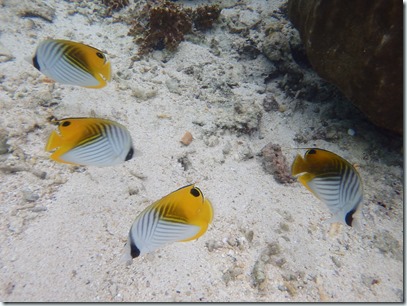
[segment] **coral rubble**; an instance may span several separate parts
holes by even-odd
[[[118,11],[125,7],[129,5],[129,0],[102,0],[102,2],[107,8],[106,15],[109,16],[111,15],[113,11]]]

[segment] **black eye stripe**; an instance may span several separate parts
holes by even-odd
[[[190,192],[192,196],[193,195],[195,197],[199,197],[201,194],[200,190],[198,188],[194,187],[195,188],[192,188]]]

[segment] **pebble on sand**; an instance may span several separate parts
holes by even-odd
[[[183,145],[187,146],[192,142],[193,138],[192,134],[188,131],[187,130],[183,136],[180,141]]]

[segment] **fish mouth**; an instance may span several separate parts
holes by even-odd
[[[134,150],[132,146],[126,156],[125,161],[127,161],[131,159],[132,159],[134,152]]]

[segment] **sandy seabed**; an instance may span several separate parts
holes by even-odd
[[[85,302],[106,301],[235,301],[284,302],[303,301],[348,302],[403,301],[403,164],[402,141],[375,128],[330,85],[321,85],[328,97],[300,95],[308,90],[306,81],[297,89],[299,94],[291,94],[298,85],[275,67],[280,63],[269,59],[262,53],[264,28],[277,24],[284,34],[295,31],[283,15],[276,13],[285,1],[218,1],[223,8],[220,19],[210,31],[188,35],[175,52],[155,51],[137,61],[131,60],[139,48],[128,35],[129,25],[116,19],[130,11],[130,7],[105,18],[99,1],[22,1],[0,0],[0,134],[1,138],[0,173],[1,229],[0,242],[0,301],[16,302],[65,301]],[[265,169],[260,152],[269,142],[280,145],[289,165],[299,151],[293,148],[317,147],[333,151],[356,165],[364,183],[364,197],[360,230],[324,222],[331,216],[327,208],[297,182],[281,184]],[[172,244],[137,259],[129,267],[119,260],[133,220],[145,207],[174,190],[194,182],[213,203],[215,213],[213,222],[204,236],[193,242]],[[128,162],[109,168],[77,167],[55,163],[44,150],[47,137],[55,127],[46,120],[51,116],[58,118],[88,116],[104,117],[120,122],[129,129],[135,146],[140,153]],[[113,78],[107,87],[97,90],[46,82],[45,77],[24,59],[32,56],[38,43],[45,38],[61,38],[84,42],[107,52],[112,64]],[[303,68],[304,79],[313,84],[324,84],[310,68]],[[179,141],[187,130],[193,135],[193,142],[186,147]],[[213,1],[177,1],[187,6],[195,7]],[[28,12],[36,12],[43,17],[29,16]],[[52,16],[51,23],[43,16]]]

